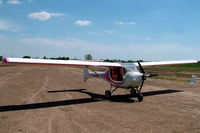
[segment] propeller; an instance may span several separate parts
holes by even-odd
[[[137,62],[138,64],[141,72],[144,74],[145,74],[145,72],[142,66],[138,60]]]
[[[146,81],[146,77],[145,72],[142,66],[139,61],[136,62],[138,63],[141,73],[143,74],[142,78],[142,82],[139,89],[139,94],[143,86],[144,82],[145,79]]]
[[[143,74],[142,78],[142,82],[140,87],[139,90],[139,94],[141,90],[142,88],[144,83],[144,79],[145,81],[147,77],[151,77],[158,76],[158,74],[146,74],[140,62],[138,60],[137,62],[139,66],[139,68],[142,74]]]

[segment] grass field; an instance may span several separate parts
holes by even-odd
[[[156,79],[163,79],[167,80],[178,81],[189,82],[191,78],[192,75],[196,75],[196,76],[200,77],[200,63],[196,64],[191,64],[172,66],[158,66],[147,68],[145,68],[146,72],[151,73],[157,73],[158,75],[158,76],[154,78]]]
[[[166,66],[160,66],[161,68],[165,68],[178,69],[200,69],[200,63],[196,64],[188,64],[180,65]]]

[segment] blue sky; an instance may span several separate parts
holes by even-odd
[[[66,56],[72,58],[79,58],[83,59],[85,54],[90,53],[96,59],[115,59],[136,60],[140,59],[147,60],[160,60],[199,59],[200,55],[200,0],[169,0],[165,1],[161,0],[80,0],[0,0],[0,55],[7,56],[20,57],[25,55],[29,55],[33,57],[41,57],[45,56],[50,57]]]

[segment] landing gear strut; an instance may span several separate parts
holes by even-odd
[[[136,96],[137,97],[139,102],[142,102],[143,100],[143,96],[140,92],[141,89],[135,88],[131,88],[131,92],[130,90],[131,96]]]
[[[131,89],[130,93],[132,97],[133,96],[136,96],[137,92],[136,89],[132,88]]]

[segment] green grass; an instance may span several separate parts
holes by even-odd
[[[179,65],[165,66],[160,66],[160,68],[170,68],[175,69],[173,68],[178,69],[200,69],[200,63],[196,64],[189,64]]]

